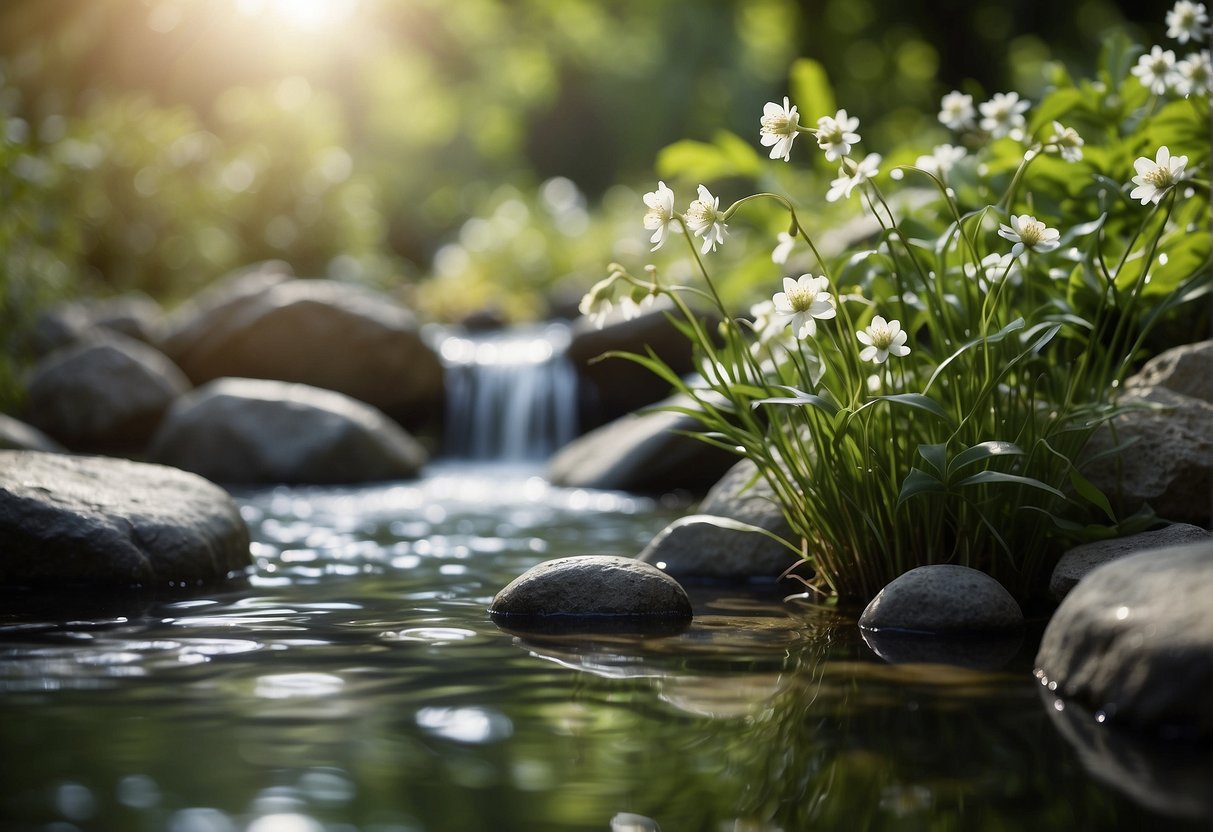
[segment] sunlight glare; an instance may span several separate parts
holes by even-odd
[[[235,0],[235,7],[241,13],[249,17],[255,17],[270,14],[283,23],[297,29],[316,32],[328,29],[349,19],[355,10],[358,0]]]

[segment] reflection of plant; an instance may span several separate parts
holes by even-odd
[[[686,383],[653,356],[632,356],[696,402],[705,441],[749,456],[772,486],[815,571],[814,585],[848,598],[867,598],[905,569],[931,562],[957,562],[985,570],[1022,595],[1033,594],[1047,577],[1054,543],[1065,533],[1107,534],[1084,523],[1118,521],[1105,497],[1080,473],[1078,461],[1092,430],[1114,413],[1110,395],[1142,354],[1146,336],[1180,305],[1209,291],[1208,182],[1195,177],[1208,165],[1208,74],[1192,96],[1171,97],[1183,84],[1174,69],[1158,69],[1166,85],[1127,68],[1133,48],[1114,37],[1105,53],[1099,82],[1075,82],[1062,74],[1034,111],[1012,91],[973,107],[969,97],[956,91],[942,100],[941,119],[974,154],[948,145],[892,171],[891,178],[918,177],[936,194],[929,211],[902,216],[882,190],[878,154],[851,159],[860,138],[858,121],[841,109],[806,128],[790,103],[766,105],[759,135],[774,159],[789,157],[793,132],[810,134],[839,170],[828,200],[859,196],[881,230],[875,241],[825,259],[791,201],[772,192],[746,196],[724,209],[704,185],[683,214],[675,212],[665,184],[647,197],[646,229],[682,231],[704,287],[661,281],[654,266],[640,279],[618,266],[586,296],[587,312],[650,295],[669,295],[681,315],[680,326],[702,357],[701,381]],[[704,257],[725,242],[726,225],[752,200],[770,200],[785,208],[791,221],[774,260],[802,240],[814,256],[815,273],[791,279],[748,319],[731,318]],[[690,310],[688,297],[705,299],[724,318],[719,341]]]

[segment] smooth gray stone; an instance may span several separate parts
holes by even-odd
[[[688,623],[692,617],[691,603],[685,591],[673,578],[652,566],[630,558],[594,555],[561,558],[541,563],[525,572],[497,593],[489,609],[494,620],[510,629],[586,628],[601,631],[617,630],[627,632],[646,627],[666,627]]]
[[[860,617],[859,624],[864,630],[879,631],[890,630],[931,634],[987,633],[1013,630],[1023,626],[1022,610],[1008,591],[992,577],[978,570],[958,565],[940,564],[919,567],[902,574],[884,587],[868,605]]]
[[[0,585],[62,589],[83,586],[159,589],[213,585],[241,575],[251,566],[248,531],[234,502],[224,490],[198,476],[167,467],[101,457],[87,457],[26,451],[0,451]]]
[[[1097,568],[1079,582],[1060,605],[1046,628],[1035,662],[1037,679],[1067,701],[1100,713],[1106,723],[1137,728],[1174,729],[1208,738],[1213,736],[1213,588],[1213,540],[1143,552],[1118,559]]]
[[[415,477],[427,459],[423,447],[401,427],[370,406],[336,392],[298,384],[256,379],[221,379],[205,385],[178,400],[166,415],[148,451],[151,460],[191,471],[224,484],[329,484],[370,482]]]
[[[26,409],[30,423],[66,446],[75,450],[113,452],[136,452],[142,449],[170,404],[190,388],[189,381],[169,359],[147,344],[116,333],[95,334],[47,355],[34,366],[29,381]]]
[[[1172,524],[1160,529],[1108,540],[1097,541],[1077,546],[1069,550],[1061,557],[1052,574],[1049,587],[1050,596],[1059,601],[1087,574],[1103,564],[1141,551],[1188,543],[1213,538],[1213,532],[1188,524]]]
[[[4,414],[0,414],[0,449],[13,450],[27,450],[60,453],[66,450],[62,445],[31,425]]]
[[[255,271],[231,280],[227,294],[218,294],[186,306],[171,318],[163,346],[196,385],[224,377],[258,378],[301,383],[339,392],[369,404],[409,427],[433,421],[443,401],[444,371],[436,353],[423,341],[415,315],[387,295],[359,285],[319,279],[284,279],[279,270]]]
[[[735,456],[684,434],[702,429],[700,423],[691,416],[671,411],[656,410],[640,414],[629,414],[583,435],[557,452],[548,463],[548,480],[559,486],[616,490],[653,494],[684,490],[702,494],[718,480],[736,460]],[[668,403],[686,406],[687,400],[675,396]]]

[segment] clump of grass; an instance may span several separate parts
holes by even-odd
[[[654,251],[682,237],[700,279],[691,286],[665,282],[656,263],[637,275],[617,263],[583,300],[582,311],[599,318],[615,307],[633,315],[659,296],[670,299],[674,320],[698,352],[699,378],[682,379],[653,354],[632,356],[690,399],[704,440],[749,458],[772,487],[798,540],[789,542],[812,568],[806,579],[814,588],[854,601],[869,598],[891,579],[914,566],[948,561],[982,569],[1024,598],[1044,586],[1063,540],[1121,533],[1150,523],[1148,513],[1123,519],[1082,472],[1083,452],[1092,431],[1117,413],[1114,392],[1139,359],[1152,329],[1210,288],[1208,180],[1209,56],[1202,50],[1179,62],[1139,48],[1112,38],[1097,79],[1076,81],[1059,72],[1049,93],[1035,107],[1014,93],[999,94],[974,108],[972,96],[955,90],[941,101],[940,120],[957,138],[917,158],[912,147],[895,148],[889,155],[907,162],[889,167],[878,153],[859,154],[859,122],[843,109],[805,126],[791,101],[766,104],[759,134],[772,159],[786,160],[811,140],[839,168],[826,200],[858,200],[879,225],[877,237],[826,258],[790,198],[770,192],[745,195],[727,207],[703,184],[684,212],[665,183],[644,197]],[[770,297],[739,316],[723,302],[710,262],[714,249],[729,244],[730,222],[761,200],[785,209],[789,223],[772,256]],[[886,192],[913,185],[931,195],[908,213]],[[808,270],[796,277],[776,271],[798,251]],[[707,304],[724,322],[713,330],[693,309]]]

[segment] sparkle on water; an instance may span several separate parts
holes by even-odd
[[[1087,770],[1059,720],[1105,729],[1078,708],[1053,709],[1054,694],[1031,678],[1032,639],[997,671],[885,662],[858,637],[854,617],[750,588],[691,587],[697,618],[685,632],[667,637],[520,636],[498,630],[485,615],[494,591],[537,562],[571,553],[635,554],[673,517],[689,509],[627,494],[553,487],[529,469],[434,466],[422,480],[355,488],[283,488],[236,494],[253,536],[256,568],[247,585],[201,597],[157,599],[84,598],[51,609],[29,595],[8,598],[0,611],[0,745],[6,784],[0,792],[0,828],[46,832],[154,830],[173,832],[429,832],[435,830],[748,830],[954,828],[1203,828],[1198,820],[1161,817]]]

